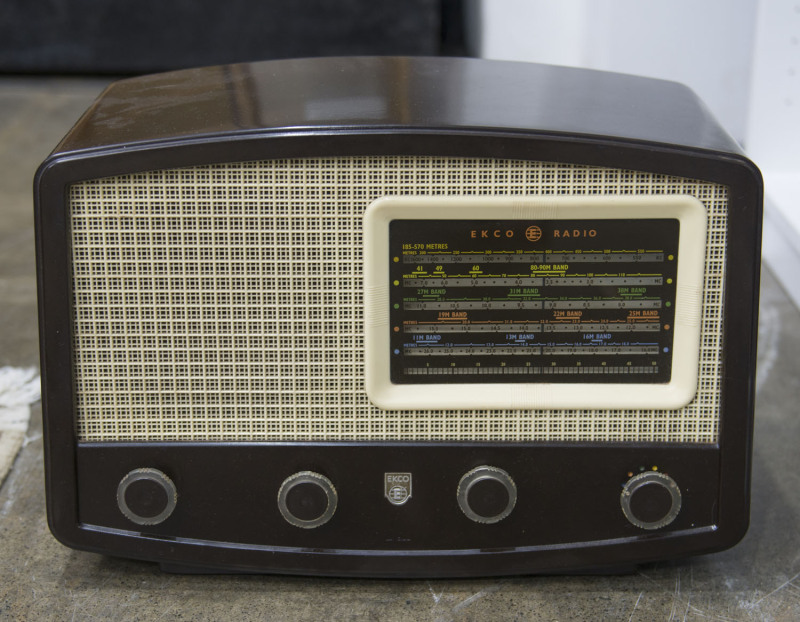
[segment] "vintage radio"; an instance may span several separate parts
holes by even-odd
[[[551,572],[617,567],[723,549],[743,537],[748,521],[762,185],[760,174],[688,89],[674,83],[584,70],[468,59],[330,58],[212,67],[124,80],[110,86],[40,168],[35,183],[49,524],[57,538],[76,548],[160,562],[165,569],[375,576],[456,576]]]

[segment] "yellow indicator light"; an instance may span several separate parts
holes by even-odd
[[[658,467],[657,466],[653,466],[652,469],[652,471],[658,471]]]

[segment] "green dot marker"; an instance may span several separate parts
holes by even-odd
[[[398,304],[394,304],[393,307],[395,309],[399,309],[400,305]]]
[[[393,281],[393,285],[397,286],[399,285],[399,281],[398,280],[394,280],[396,281]]]
[[[671,307],[671,302],[667,301],[665,304],[666,307]]]

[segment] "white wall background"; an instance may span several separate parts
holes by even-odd
[[[491,59],[521,60],[621,72],[678,81],[689,86],[701,97],[736,140],[740,141],[764,174],[768,198],[765,219],[764,256],[799,305],[800,301],[800,0],[473,0],[471,7],[480,26],[474,34],[476,54]]]
[[[666,1],[616,0],[485,0],[479,4],[482,27],[479,41],[480,55],[492,59],[526,60],[551,64],[578,66],[647,76],[679,81],[693,88],[715,112],[722,123],[737,140],[743,141],[745,136],[757,7],[757,0],[672,0]]]

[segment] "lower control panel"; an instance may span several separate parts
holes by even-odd
[[[78,517],[81,524],[167,539],[174,538],[275,548],[376,551],[496,550],[525,547],[558,546],[695,530],[716,525],[719,452],[713,447],[538,445],[524,445],[192,444],[153,443],[149,444],[89,444],[78,446]]]

